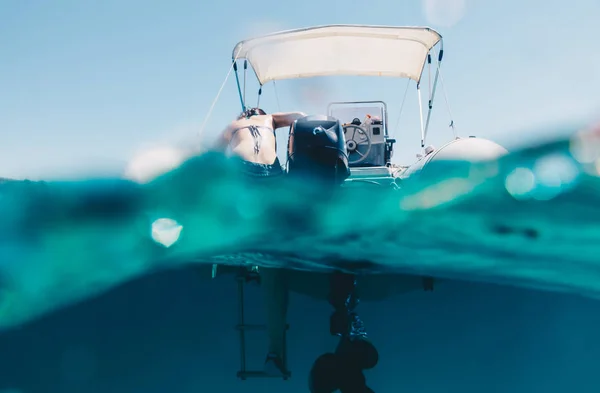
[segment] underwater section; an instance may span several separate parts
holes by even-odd
[[[258,187],[240,174],[235,162],[219,154],[207,153],[190,159],[177,168],[143,185],[120,179],[89,179],[65,182],[2,181],[0,187],[0,329],[14,327],[56,309],[102,293],[115,286],[151,272],[191,265],[235,265],[278,266],[300,271],[321,272],[340,270],[363,274],[395,273],[504,284],[571,293],[596,298],[600,295],[600,204],[600,132],[590,129],[568,138],[514,151],[498,160],[475,163],[456,161],[434,161],[417,173],[397,181],[394,187],[366,186],[341,187],[332,194],[317,180],[306,177],[291,177],[268,187]]]

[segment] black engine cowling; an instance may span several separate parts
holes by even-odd
[[[332,184],[341,184],[350,174],[348,159],[343,129],[338,119],[329,116],[319,115],[313,115],[296,120],[290,128],[287,157],[288,157],[288,175],[293,176],[302,175],[325,181]]]

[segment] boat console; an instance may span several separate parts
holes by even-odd
[[[363,184],[365,182],[386,185],[395,184],[394,179],[402,171],[402,167],[395,166],[391,162],[395,140],[389,137],[387,123],[387,107],[383,101],[360,101],[358,102],[333,102],[328,107],[328,115],[314,115],[299,119],[290,127],[288,143],[288,175],[309,174],[322,179],[333,178],[335,184],[346,186],[359,182]]]

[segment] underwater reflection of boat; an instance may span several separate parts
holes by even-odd
[[[492,159],[508,153],[503,147],[489,140],[474,137],[462,138],[457,136],[451,120],[452,138],[438,149],[425,145],[438,82],[442,82],[440,66],[444,55],[442,36],[429,27],[405,27],[350,25],[329,25],[280,32],[241,41],[234,47],[232,58],[242,110],[248,109],[246,97],[246,72],[249,64],[260,85],[257,102],[259,107],[263,84],[277,80],[332,76],[385,76],[405,79],[415,82],[419,108],[421,153],[417,155],[418,160],[413,165],[398,165],[391,161],[397,140],[391,137],[388,124],[388,108],[384,101],[363,101],[333,102],[328,105],[326,114],[314,114],[297,120],[290,126],[287,151],[287,176],[309,175],[329,181],[332,187],[368,187],[401,188],[404,180],[419,174],[432,162],[449,160],[476,161]],[[395,294],[418,289],[432,289],[433,279],[407,275],[373,275],[360,278],[361,299],[382,299]],[[328,299],[330,292],[329,275],[306,271],[288,271],[290,290],[320,299]],[[213,266],[219,274],[235,270],[240,280],[240,297],[243,305],[243,282],[260,278],[259,269],[249,261],[238,274],[235,267]],[[242,379],[265,374],[248,372],[245,368],[244,323],[242,308],[239,327],[242,340],[242,370],[237,374]],[[426,117],[424,117],[421,93],[421,80],[426,68],[429,72],[429,94]],[[238,63],[242,59],[244,72],[243,90],[238,73]],[[431,79],[432,67],[436,75]]]

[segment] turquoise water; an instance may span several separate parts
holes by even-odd
[[[455,279],[498,283],[579,294],[596,299],[600,293],[600,218],[599,136],[591,133],[515,151],[498,161],[475,164],[464,162],[433,163],[417,176],[401,182],[399,189],[369,185],[342,188],[329,197],[320,185],[308,179],[287,181],[267,187],[254,187],[238,174],[234,165],[221,155],[207,154],[190,159],[179,168],[143,185],[117,179],[101,179],[64,182],[0,182],[0,327],[5,329],[27,322],[53,310],[107,291],[116,285],[153,271],[189,264],[232,264],[247,263],[312,271],[349,270],[363,274],[404,273]]]

